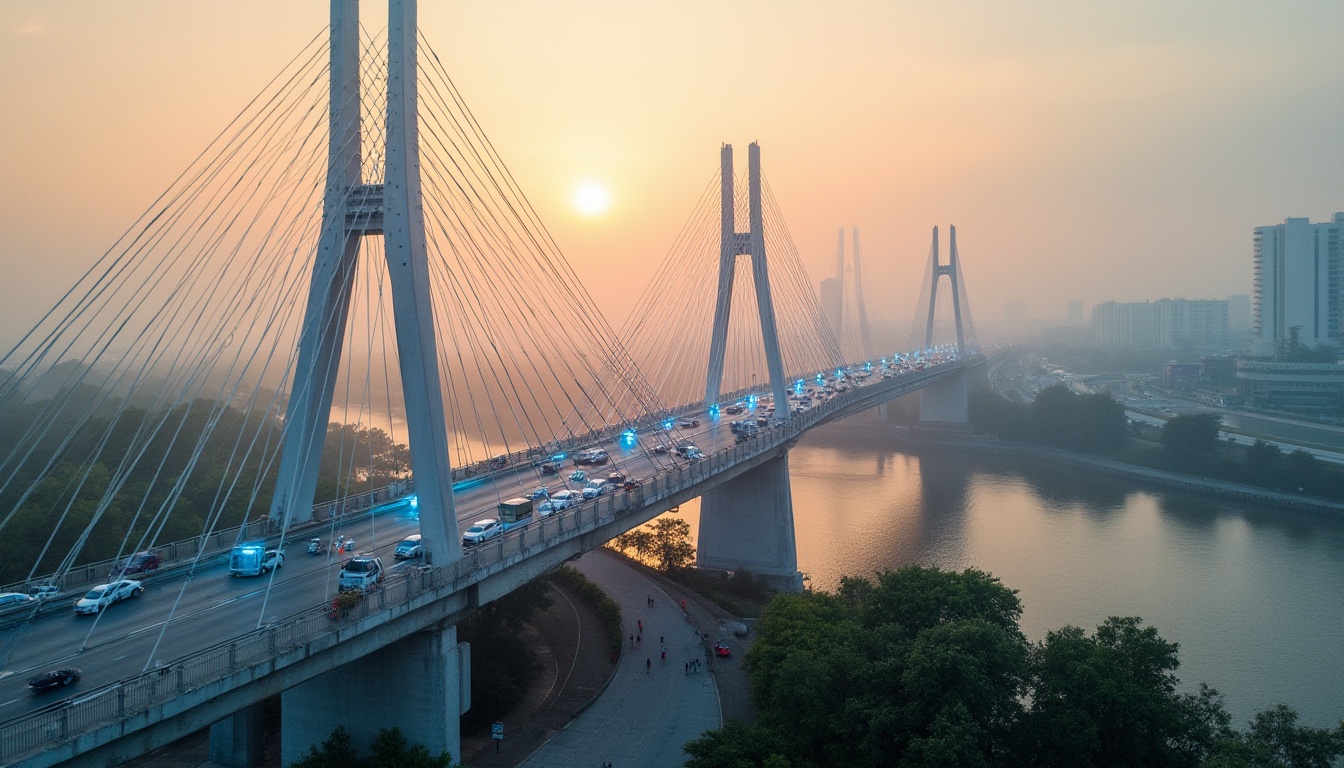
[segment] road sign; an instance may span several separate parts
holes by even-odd
[[[501,722],[496,722],[491,724],[491,730],[492,738],[496,740],[502,740],[504,737],[504,724]]]

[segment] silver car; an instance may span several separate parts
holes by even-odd
[[[421,556],[423,552],[422,538],[420,534],[412,534],[403,539],[396,547],[393,554],[395,559],[409,559]]]
[[[538,510],[539,514],[544,517],[569,508],[583,500],[581,492],[565,489],[551,495],[548,500],[539,505]]]
[[[475,545],[502,534],[503,530],[498,519],[488,518],[477,521],[463,533],[463,544],[467,546]]]

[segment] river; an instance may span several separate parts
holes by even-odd
[[[1033,642],[1065,624],[1092,630],[1109,615],[1140,616],[1166,639],[1180,643],[1182,689],[1195,690],[1201,680],[1220,691],[1236,726],[1243,728],[1253,713],[1280,702],[1296,707],[1306,724],[1331,727],[1344,715],[1344,519],[1141,485],[1025,457],[975,454],[946,449],[897,450],[879,437],[865,438],[839,424],[811,433],[789,453],[799,565],[814,589],[834,590],[843,575],[861,575],[913,563],[956,569],[972,567],[988,571],[1019,593],[1024,609],[1021,628]],[[695,529],[698,505],[681,508]]]

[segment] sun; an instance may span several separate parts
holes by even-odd
[[[592,182],[587,182],[580,185],[575,191],[573,199],[575,205],[579,211],[586,215],[592,216],[602,213],[609,207],[610,201],[609,195],[605,187],[600,184]]]

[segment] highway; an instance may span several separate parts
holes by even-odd
[[[306,555],[307,539],[317,535],[328,541],[338,533],[356,538],[356,552],[380,555],[391,573],[417,565],[419,560],[395,561],[391,552],[406,535],[419,532],[416,513],[408,497],[380,506],[375,514],[363,516],[338,528],[311,526],[297,529],[287,543],[284,566],[260,577],[231,577],[226,555],[215,555],[190,571],[189,564],[165,563],[158,573],[143,578],[144,595],[115,604],[95,616],[78,616],[68,606],[80,594],[58,597],[65,609],[49,610],[0,631],[0,723],[64,701],[154,668],[169,666],[175,660],[225,642],[261,626],[329,602],[336,593],[337,573],[351,554]],[[642,432],[633,443],[620,439],[600,445],[611,455],[611,464],[583,468],[592,478],[620,470],[632,478],[643,479],[686,460],[652,450],[654,446],[690,440],[708,455],[735,442],[729,423],[755,413],[754,408],[743,414],[682,413],[677,418],[698,419],[698,427]],[[566,458],[558,474],[542,478],[535,467],[514,467],[456,485],[453,495],[460,531],[481,517],[494,517],[498,501],[526,494],[543,483],[552,491],[583,486],[566,480],[576,467]],[[83,675],[79,684],[38,694],[30,693],[25,682],[36,673],[64,666],[79,667]],[[881,380],[876,374],[865,382],[851,381],[855,387]]]

